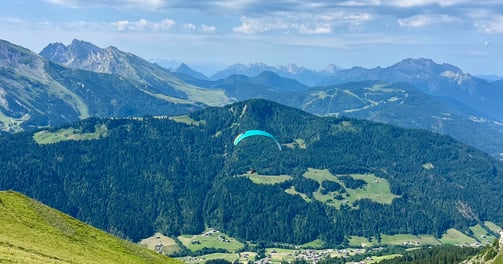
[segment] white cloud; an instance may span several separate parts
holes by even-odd
[[[66,0],[45,0],[48,2],[53,4],[65,6],[70,7],[78,7],[78,1]]]
[[[197,32],[205,34],[214,34],[218,32],[218,31],[217,27],[204,24],[203,24],[199,27],[194,24],[190,23],[186,23],[188,24],[183,24],[183,26],[182,27],[185,32],[195,33]]]
[[[416,7],[430,5],[438,5],[444,7],[454,6],[457,5],[466,3],[470,2],[467,0],[394,0],[389,2],[389,5],[403,7]]]
[[[332,32],[331,27],[328,25],[320,26],[316,26],[313,28],[308,28],[304,25],[300,25],[300,26],[298,29],[299,33],[306,34],[327,34]]]
[[[290,27],[286,24],[279,18],[257,18],[241,17],[241,26],[232,28],[234,32],[249,34],[258,33],[262,33],[271,31],[286,30]]]
[[[333,10],[329,10],[315,14],[306,12],[278,12],[267,16],[253,17],[241,17],[241,25],[233,28],[233,32],[249,34],[272,32],[310,34],[324,34],[333,33],[335,28],[342,28],[346,30],[353,30],[357,29],[363,24],[374,19],[373,14],[362,12],[347,12]]]
[[[367,13],[352,13],[350,14],[345,16],[344,18],[348,20],[357,21],[368,21],[373,19],[373,17],[371,14]]]
[[[432,23],[432,19],[430,16],[422,15],[417,15],[415,16],[403,19],[399,19],[398,22],[400,26],[405,27],[422,27],[424,26]]]
[[[187,24],[183,24],[183,26],[182,26],[185,31],[192,32],[196,31],[197,26],[191,23],[185,23]]]
[[[411,17],[402,19],[398,19],[398,24],[402,27],[416,28],[423,27],[435,24],[442,24],[451,23],[457,20],[453,17],[446,15],[417,15]]]
[[[496,15],[487,20],[479,21],[475,22],[475,26],[480,30],[488,34],[496,34],[503,33],[503,15]]]
[[[116,30],[121,31],[151,31],[153,32],[166,31],[170,29],[175,25],[175,21],[170,19],[166,19],[156,22],[150,22],[145,19],[141,19],[137,21],[130,21],[124,20],[113,23],[115,26]]]
[[[272,32],[292,33],[292,31],[302,34],[323,34],[331,32],[331,26],[327,23],[314,23],[304,18],[300,15],[295,18],[288,14],[282,14],[282,16],[253,18],[243,17],[241,19],[241,26],[233,28],[233,31],[239,33],[250,34]]]
[[[120,10],[144,9],[153,12],[171,12],[176,9],[194,11],[212,15],[219,15],[241,17],[241,25],[233,27],[231,31],[250,34],[277,31],[285,32],[298,29],[298,33],[326,33],[330,27],[331,31],[341,26],[346,26],[350,29],[365,29],[364,25],[369,21],[382,22],[381,25],[388,23],[385,19],[399,20],[398,25],[405,27],[420,27],[449,22],[453,20],[462,21],[466,24],[476,25],[479,30],[486,32],[500,32],[498,20],[484,22],[485,19],[475,18],[471,15],[475,12],[486,12],[492,14],[503,14],[503,1],[499,0],[349,0],[338,1],[328,0],[305,1],[299,0],[199,0],[186,1],[182,0],[44,0],[45,2],[57,5],[75,8],[104,7]],[[134,29],[149,28],[138,21],[127,23],[123,20],[121,27]],[[213,29],[197,26],[197,30],[183,27],[184,31],[203,32],[211,32]],[[279,14],[287,14],[288,18],[275,18]],[[200,23],[215,23],[212,21],[201,21]],[[273,25],[278,21],[280,25]]]
[[[201,32],[204,33],[213,34],[217,32],[217,28],[215,26],[211,26],[203,24],[201,27]]]
[[[131,8],[151,9],[167,7],[168,5],[167,1],[161,0],[44,0],[47,2],[58,5],[73,8],[103,7],[124,8],[124,7]]]

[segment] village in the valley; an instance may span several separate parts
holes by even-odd
[[[274,264],[277,263],[291,263],[297,260],[302,260],[308,263],[317,263],[321,260],[328,258],[340,257],[345,258],[352,256],[367,254],[367,257],[357,262],[347,262],[351,264],[377,263],[380,258],[371,256],[373,255],[377,256],[385,247],[376,247],[362,243],[359,247],[355,247],[342,249],[313,249],[298,247],[272,248],[268,248],[260,255],[256,252],[234,250],[238,253],[214,253],[197,256],[186,256],[177,258],[185,263],[195,264],[204,263],[209,260],[216,259],[225,259],[234,263]],[[212,245],[219,248],[232,248],[237,249],[243,245],[239,242],[215,229],[208,229],[202,234],[190,236],[182,236],[178,239],[191,250],[197,250]],[[158,233],[156,235],[141,243],[161,254],[169,254],[169,244],[174,244],[173,240]],[[400,245],[405,247],[416,248],[423,246],[421,242],[416,240],[404,240]],[[485,241],[483,245],[479,242],[467,243],[462,246],[478,247],[491,242],[489,237],[481,237],[480,239]],[[499,243],[503,246],[503,231],[500,231],[500,236]]]

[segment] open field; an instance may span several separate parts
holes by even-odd
[[[205,124],[205,120],[200,121],[196,121],[191,118],[187,115],[178,115],[180,116],[176,116],[168,117],[169,119],[174,121],[176,122],[183,123],[189,125],[198,125]]]
[[[15,133],[23,131],[22,127],[21,126],[24,122],[30,119],[30,115],[28,114],[23,115],[21,118],[15,118],[9,117],[4,114],[0,111],[0,131],[6,131],[11,133]]]
[[[144,246],[149,249],[160,253],[163,254],[169,255],[180,251],[181,250],[174,239],[171,238],[163,235],[159,233],[155,233],[154,235],[148,238],[146,238],[140,241],[140,245]]]
[[[262,175],[255,173],[249,173],[248,171],[248,173],[241,175],[248,178],[254,183],[259,184],[269,184],[271,185],[284,182],[288,180],[292,179],[292,177],[288,175]]]
[[[292,186],[284,191],[287,193],[293,195],[298,195],[302,197],[306,202],[312,202],[312,201],[306,194],[296,191],[294,186]]]
[[[440,240],[443,244],[451,244],[455,245],[466,244],[473,244],[477,242],[477,240],[455,229],[449,229],[447,232]]]
[[[430,245],[440,245],[441,243],[436,238],[431,235],[417,235],[407,234],[387,235],[383,234],[381,237],[381,242],[379,243],[374,239],[371,241],[365,238],[356,236],[352,236],[350,239],[350,245],[355,247],[362,246],[366,246],[391,245],[415,246]]]
[[[242,248],[243,248],[244,244],[233,238],[228,236],[225,234],[213,229],[207,229],[203,234],[197,235],[182,235],[177,237],[182,243],[186,247],[192,251],[196,251],[205,248],[225,249],[231,252],[235,252]]]
[[[418,246],[421,245],[440,245],[440,243],[434,236],[430,235],[419,235],[403,234],[400,234],[396,235],[382,235],[381,238],[381,244],[398,245]]]
[[[473,233],[474,238],[475,238],[482,244],[487,245],[485,244],[490,244],[496,239],[498,239],[496,237],[489,233],[487,231],[484,227],[480,225],[475,225],[477,226],[470,227],[470,229]]]
[[[379,244],[384,245],[398,245],[413,246],[436,245],[444,244],[461,245],[476,245],[477,243],[484,244],[492,243],[497,238],[482,231],[484,229],[479,225],[477,225],[469,228],[475,233],[473,237],[467,235],[455,229],[451,229],[439,239],[438,239],[431,235],[416,235],[408,234],[386,235],[385,234],[381,235],[381,242],[379,243],[374,239],[371,241],[363,237],[353,236],[349,238],[349,245],[355,247],[363,246],[367,247],[378,246]],[[483,233],[485,235],[479,235]]]
[[[71,128],[60,129],[54,132],[46,131],[48,130],[41,131],[34,134],[34,140],[39,144],[47,144],[56,143],[61,141],[72,140],[83,140],[98,139],[107,135],[107,127],[104,125],[96,128],[95,133],[82,133],[79,129]]]
[[[254,262],[256,254],[255,252],[242,252],[240,253],[218,253],[208,254],[203,256],[193,257],[181,257],[176,259],[180,260],[185,263],[195,264],[196,263],[203,263],[209,260],[220,259],[224,259],[228,261],[233,262],[238,259],[239,259],[239,263],[246,263],[250,260]]]
[[[484,223],[484,227],[485,226],[491,230],[492,232],[499,233],[502,229],[503,231],[502,227],[500,227],[493,223],[494,222],[485,221]]]
[[[400,197],[391,193],[389,183],[384,179],[378,177],[372,174],[349,174],[354,179],[359,179],[364,181],[367,183],[364,187],[355,189],[345,188],[346,193],[335,192],[331,192],[327,194],[322,194],[321,189],[314,193],[313,195],[315,199],[326,203],[339,209],[342,204],[346,204],[352,206],[353,202],[363,199],[370,199],[378,203],[388,204],[392,202],[393,198]],[[316,181],[321,185],[323,181],[331,181],[336,182],[343,186],[345,185],[338,177],[338,175],[333,175],[327,170],[310,169],[302,176]],[[334,195],[340,194],[340,199],[334,199]]]

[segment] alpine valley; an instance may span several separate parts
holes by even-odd
[[[499,158],[503,151],[502,106],[493,102],[501,99],[501,81],[489,82],[464,73],[452,65],[437,64],[427,59],[407,59],[387,68],[342,70],[335,67],[323,72],[300,70],[305,81],[295,75],[292,67],[288,78],[275,66],[254,76],[239,74],[222,74],[220,78],[206,77],[184,65],[172,71],[112,47],[100,48],[90,43],[74,40],[70,45],[50,44],[39,55],[6,41],[0,41],[0,123],[5,133],[0,134],[0,189],[19,192],[103,230],[117,230],[136,242],[157,232],[170,237],[201,233],[211,227],[245,243],[244,247],[264,243],[270,245],[298,245],[315,242],[323,247],[347,246],[358,237],[368,243],[380,243],[393,236],[401,235],[448,243],[448,237],[457,234],[476,244],[488,244],[488,238],[496,238],[503,224],[503,165]],[[261,129],[273,134],[281,145],[281,151],[268,137],[251,137],[234,146],[233,140],[239,133],[251,129]]]

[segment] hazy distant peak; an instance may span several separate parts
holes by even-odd
[[[187,64],[183,63],[182,62],[176,70],[178,72],[188,70],[192,70]]]
[[[328,73],[328,74],[332,74],[340,70],[341,70],[343,69],[333,64],[330,64],[322,71]]]
[[[180,73],[193,77],[197,79],[203,80],[207,80],[208,78],[207,76],[202,73],[199,72],[194,70],[184,63],[181,63],[177,69],[176,68],[175,72]]]
[[[89,53],[96,52],[100,51],[102,49],[89,42],[74,39],[70,45],[69,44],[68,49],[75,53],[78,57],[83,56],[87,56]]]
[[[440,64],[436,63],[431,59],[423,58],[417,59],[409,58],[401,61],[390,67],[390,68],[405,67],[406,67],[410,69],[416,69],[425,70],[433,72],[434,71],[440,71],[438,72],[447,71],[458,72],[462,73],[462,70],[450,64],[446,63]]]
[[[73,46],[84,47],[94,49],[98,49],[100,48],[90,42],[85,41],[81,40],[73,39],[70,45],[68,46]]]
[[[311,86],[315,85],[341,68],[332,65],[329,70],[315,71],[293,63],[286,65],[270,66],[263,63],[253,63],[245,64],[239,63],[230,66],[225,69],[214,74],[210,79],[215,80],[224,79],[233,74],[238,74],[245,75],[249,77],[254,77],[265,71],[272,72],[280,76],[296,80],[301,83]]]
[[[285,66],[281,66],[283,65],[277,67],[279,71],[282,71],[293,74],[297,74],[301,72],[307,71],[307,69],[303,67],[297,65],[293,63],[289,64]]]

